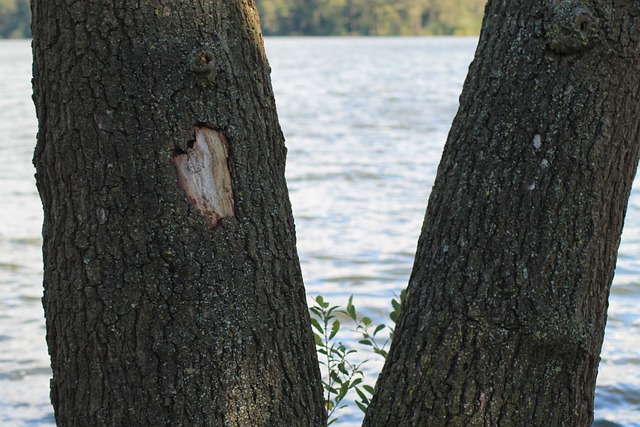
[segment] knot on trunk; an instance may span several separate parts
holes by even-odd
[[[546,42],[550,49],[557,53],[566,54],[573,54],[588,50],[593,47],[596,41],[599,30],[599,23],[590,8],[580,1],[570,0],[552,0],[549,9],[549,15],[545,23]]]
[[[209,48],[203,47],[197,49],[192,52],[189,62],[189,68],[194,74],[199,85],[206,86],[213,84],[216,78],[217,72],[215,57],[212,51]]]

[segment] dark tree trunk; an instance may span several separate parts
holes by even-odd
[[[573,1],[489,0],[481,37],[431,194],[408,291],[390,354],[376,387],[376,392],[363,426],[591,426],[594,390],[606,318],[607,301],[629,194],[638,161],[640,78],[640,1]]]
[[[33,0],[34,97],[40,126],[35,156],[38,186],[44,206],[44,303],[53,373],[51,396],[59,426],[319,426],[324,424],[322,389],[295,243],[294,226],[284,176],[285,148],[277,117],[257,15],[252,1],[93,1]]]

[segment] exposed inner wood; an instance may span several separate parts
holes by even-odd
[[[209,226],[214,229],[221,218],[234,216],[234,201],[232,183],[228,163],[228,144],[223,132],[206,127],[198,127],[194,128],[195,140],[190,148],[185,152],[175,151],[172,160],[176,169],[178,187],[184,191],[188,200],[203,216]]]

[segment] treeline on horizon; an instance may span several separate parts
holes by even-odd
[[[266,36],[307,35],[313,36],[334,35],[390,36],[395,35],[479,35],[486,0],[255,0],[260,16],[262,31]]]
[[[484,7],[486,0],[255,0],[260,14],[262,30],[265,36],[310,36],[351,35],[374,36],[409,35],[475,35],[479,33]],[[29,0],[0,0],[0,38],[31,38]]]
[[[30,4],[29,0],[0,0],[0,38],[31,38],[30,23],[31,16],[30,9]]]

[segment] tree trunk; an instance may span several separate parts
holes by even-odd
[[[33,2],[34,96],[40,127],[34,160],[44,211],[44,303],[53,375],[51,394],[58,426],[322,426],[325,420],[320,377],[295,244],[294,226],[284,175],[286,149],[278,122],[257,15],[252,1],[156,1],[150,2],[37,0]]]
[[[561,1],[489,0],[480,41],[461,98],[461,104],[446,145],[430,199],[405,302],[390,353],[376,387],[376,392],[363,426],[590,426],[593,418],[593,398],[606,317],[607,304],[627,203],[639,156],[640,36],[640,1],[605,2],[573,0]]]

